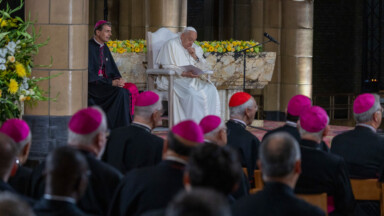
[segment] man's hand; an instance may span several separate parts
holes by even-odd
[[[191,47],[190,46],[187,50],[192,57],[196,60],[199,58],[196,56],[195,48]]]
[[[186,71],[188,72],[183,72],[181,75],[181,76],[191,78],[196,78],[200,76],[198,75],[193,74],[193,72],[191,71]]]
[[[122,78],[118,78],[120,79],[116,79],[112,81],[112,86],[120,87],[124,87],[125,83],[125,80]]]

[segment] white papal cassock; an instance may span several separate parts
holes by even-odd
[[[172,69],[176,71],[177,75],[174,80],[174,90],[175,94],[174,101],[174,112],[175,124],[186,119],[191,119],[198,122],[206,115],[216,115],[220,116],[220,102],[218,93],[216,87],[211,82],[197,78],[189,78],[181,76],[182,71],[178,68],[174,66],[194,65],[201,68],[201,65],[205,64],[206,62],[203,56],[203,52],[202,48],[194,44],[193,44],[196,54],[199,59],[199,64],[182,45],[180,36],[177,37],[166,42],[161,49],[156,62],[164,68]],[[158,88],[166,90],[168,87],[168,81],[163,77],[156,81]]]

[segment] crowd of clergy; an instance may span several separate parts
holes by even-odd
[[[367,93],[359,95],[354,101],[353,110],[357,124],[355,128],[334,137],[330,148],[322,141],[329,131],[329,117],[323,108],[311,105],[311,99],[302,95],[291,97],[286,110],[287,121],[284,126],[268,132],[261,141],[246,129],[254,120],[258,107],[253,97],[245,92],[235,93],[229,100],[230,119],[226,122],[216,115],[205,116],[200,122],[189,120],[181,121],[170,129],[165,140],[152,131],[160,125],[163,109],[160,97],[155,92],[145,91],[138,95],[135,102],[135,113],[132,124],[108,131],[106,114],[99,107],[91,107],[79,110],[71,118],[68,125],[68,145],[55,148],[48,155],[44,161],[32,169],[22,165],[27,161],[33,135],[27,123],[20,119],[9,119],[0,126],[0,215],[45,215],[60,215],[161,216],[208,216],[291,215],[380,215],[379,203],[372,201],[355,201],[350,182],[350,178],[373,178],[380,179],[384,162],[384,138],[375,132],[381,123],[383,109],[378,95]],[[326,212],[296,197],[295,193],[306,194],[327,193],[328,207]],[[261,170],[264,185],[263,189],[253,195],[248,193],[254,186],[255,179],[249,174],[257,169]]]

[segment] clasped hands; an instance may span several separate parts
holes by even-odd
[[[124,87],[125,83],[125,80],[122,78],[118,78],[120,79],[114,79],[112,82],[112,86],[120,87]]]

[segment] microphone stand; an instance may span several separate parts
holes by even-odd
[[[267,43],[271,42],[271,40],[269,40],[264,42],[251,47],[237,51],[238,53],[243,52],[243,58],[244,56],[243,64],[244,62],[243,75],[243,91],[245,92],[246,75],[246,51],[252,48],[260,46]]]

